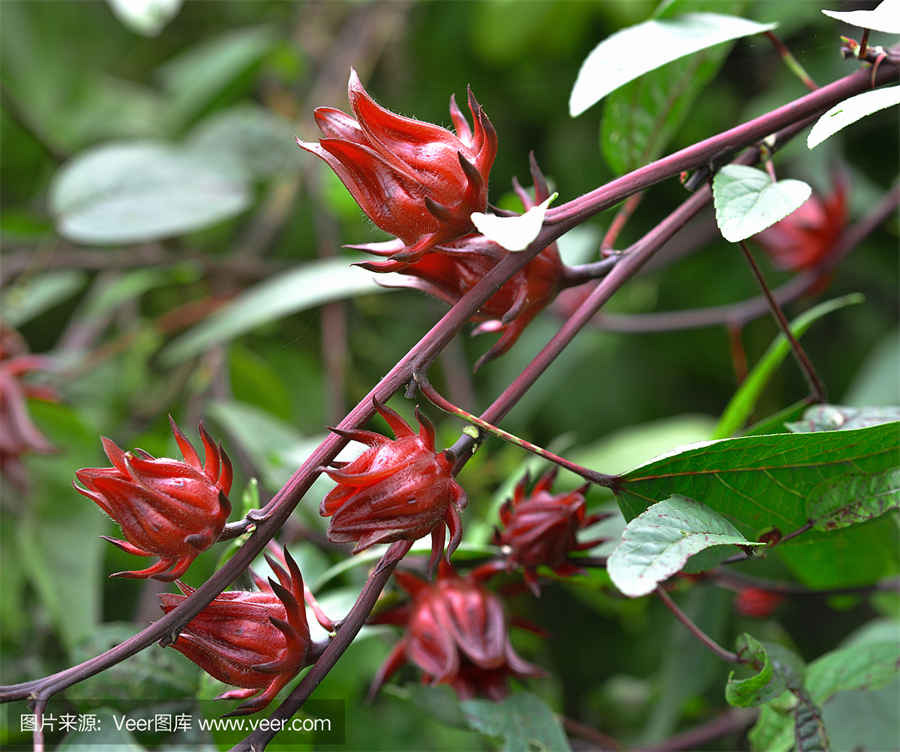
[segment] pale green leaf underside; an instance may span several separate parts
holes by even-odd
[[[809,149],[813,149],[831,136],[850,125],[867,116],[884,109],[900,104],[900,85],[865,92],[846,99],[830,109],[819,118],[811,129],[807,137],[807,145]]]
[[[477,212],[471,213],[471,219],[476,228],[486,237],[509,251],[518,252],[525,250],[538,235],[542,226],[546,211],[551,202],[557,197],[559,193],[554,193],[540,204],[531,208],[522,215],[507,217]]]
[[[673,19],[647,21],[614,33],[594,48],[582,64],[570,96],[569,107],[571,117],[578,116],[615,89],[654,69],[685,56],[730,40],[774,29],[776,24],[761,24],[736,17],[712,13],[693,13]]]
[[[840,11],[822,10],[825,15],[853,26],[893,34],[900,34],[900,0],[884,0],[872,10],[861,10],[841,12]]]
[[[349,265],[355,260],[351,258],[339,258],[307,263],[274,279],[263,282],[245,291],[229,304],[173,341],[162,353],[163,362],[171,365],[245,333],[262,324],[331,301],[363,294],[383,291],[386,289],[375,282],[373,273]]]
[[[631,597],[638,597],[652,592],[659,583],[682,569],[690,556],[714,546],[734,544],[750,545],[744,536],[726,519],[710,508],[690,498],[675,496],[652,506],[628,523],[618,546],[608,561],[608,572],[614,584],[625,594]]]
[[[747,239],[786,217],[806,202],[811,194],[811,187],[802,181],[789,179],[772,182],[769,176],[761,170],[741,165],[727,165],[718,172],[713,182],[714,203],[717,223],[724,238],[734,243]]]

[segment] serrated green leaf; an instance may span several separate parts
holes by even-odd
[[[569,752],[570,747],[560,724],[555,715],[543,701],[530,693],[517,692],[500,702],[481,700],[466,700],[459,703],[471,728],[489,736],[503,738],[503,752]]]
[[[815,523],[816,529],[827,531],[838,529],[868,521],[900,507],[900,469],[896,468],[883,473],[850,475],[826,484],[812,493],[808,502],[808,515]]]
[[[807,524],[806,498],[823,482],[859,473],[881,473],[896,467],[900,438],[896,423],[855,430],[812,434],[782,434],[744,437],[713,442],[672,453],[624,475],[617,499],[626,519],[632,519],[658,500],[677,494],[699,499],[726,517],[748,539],[754,540],[760,532],[774,527],[786,534]],[[812,531],[774,549],[802,581],[813,587],[836,587],[870,583],[900,571],[898,527],[889,516],[865,524],[827,533]],[[866,557],[858,556],[859,547],[866,548]]]
[[[311,262],[259,284],[245,291],[229,304],[173,341],[161,354],[161,361],[168,365],[173,365],[247,332],[260,325],[297,312],[331,301],[363,294],[381,292],[386,289],[375,282],[374,273],[350,265],[357,259],[351,258],[339,258]]]
[[[807,409],[803,415],[803,420],[785,423],[790,432],[800,433],[841,430],[849,430],[900,421],[900,407],[894,406],[860,407],[860,408],[837,405],[816,405]]]
[[[160,142],[145,141],[106,144],[84,152],[63,167],[56,175],[50,191],[50,203],[60,234],[77,242],[103,244],[119,244],[155,240],[196,230],[239,213],[249,205],[250,193],[244,182],[218,160]]]
[[[743,165],[727,165],[718,171],[713,181],[713,191],[716,219],[720,232],[727,241],[737,243],[758,233],[789,215],[807,201],[811,194],[811,187],[802,181],[789,179],[773,182],[764,171]]]
[[[726,438],[740,429],[752,412],[761,394],[772,375],[792,349],[784,334],[780,333],[750,372],[723,412],[712,438]],[[833,300],[824,302],[805,312],[790,324],[791,332],[798,338],[804,334],[813,322],[831,312],[847,306],[864,302],[864,297],[860,294],[851,294]]]
[[[647,21],[614,33],[594,48],[582,64],[570,95],[569,110],[572,117],[578,116],[615,89],[650,71],[685,56],[727,41],[773,29],[775,24],[761,24],[735,17],[713,13],[691,13],[672,19]]]
[[[807,148],[812,149],[839,131],[867,116],[884,109],[900,104],[900,85],[865,92],[846,99],[833,107],[820,117],[810,130],[807,139]]]
[[[735,679],[735,671],[730,671],[725,691],[725,696],[728,703],[737,707],[753,707],[766,703],[782,694],[787,687],[784,677],[774,669],[764,646],[749,634],[745,633],[738,638],[736,648],[738,656],[753,667],[756,673],[744,679]]]
[[[821,10],[823,14],[852,26],[893,34],[900,34],[900,2],[896,0],[882,0],[881,4],[870,10],[842,11]]]
[[[674,496],[652,506],[628,523],[618,546],[608,561],[607,571],[616,587],[629,597],[639,597],[652,592],[658,584],[682,569],[691,556],[714,546],[731,545],[762,545],[749,543],[733,525],[712,509],[690,498]]]

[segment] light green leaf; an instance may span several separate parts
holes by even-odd
[[[834,106],[821,116],[811,129],[807,137],[807,146],[811,150],[839,131],[867,116],[884,109],[900,104],[900,85],[868,91],[851,97]]]
[[[774,527],[786,534],[807,524],[807,498],[821,483],[860,473],[881,473],[896,467],[900,437],[896,424],[885,424],[861,429],[810,434],[782,434],[751,436],[710,442],[671,453],[624,475],[617,499],[626,519],[632,519],[660,499],[677,494],[700,500],[726,517],[747,539],[756,539],[761,532]],[[810,587],[838,587],[870,583],[900,571],[900,536],[892,518],[884,517],[867,523],[827,533],[812,530],[773,550]],[[858,556],[863,548],[867,556]]]
[[[900,679],[896,679],[878,690],[854,690],[840,692],[822,707],[822,714],[833,748],[837,750],[859,750],[863,752],[875,752],[896,747],[899,738],[897,709],[900,705]]]
[[[250,195],[243,181],[212,159],[158,142],[131,142],[104,145],[83,153],[63,167],[56,175],[50,193],[51,208],[56,217],[58,231],[71,240],[84,243],[117,244],[155,240],[195,230],[238,214],[249,204]]]
[[[182,4],[182,0],[107,0],[114,13],[124,25],[133,31],[148,37],[157,36],[168,22],[177,14]]]
[[[699,51],[684,60],[670,63],[647,73],[612,92],[605,102],[601,131],[601,145],[605,159],[618,174],[624,174],[658,157],[686,117],[695,98],[715,76],[731,49],[733,44],[722,44]],[[664,19],[690,12],[714,12],[739,15],[746,3],[742,0],[678,0],[670,3],[663,3],[654,14],[654,19]]]
[[[582,64],[570,96],[569,109],[571,117],[578,116],[615,89],[667,63],[724,42],[773,29],[776,24],[761,24],[731,16],[712,13],[692,13],[674,19],[651,20],[614,33],[594,48]]]
[[[893,34],[900,34],[900,0],[884,0],[872,10],[860,10],[843,12],[826,10],[820,11],[825,15],[853,26]]]
[[[48,309],[72,296],[84,286],[88,276],[82,272],[73,270],[63,270],[26,278],[4,289],[0,295],[0,316],[6,324],[12,327],[18,327]]]
[[[800,180],[781,180],[774,183],[764,171],[744,165],[726,165],[716,175],[713,182],[713,192],[717,225],[724,238],[730,242],[736,243],[752,236],[783,219],[804,204],[811,195],[811,187]]]
[[[485,236],[510,251],[517,252],[525,250],[538,235],[542,226],[546,211],[551,202],[557,197],[559,193],[554,193],[540,204],[529,209],[522,215],[507,217],[477,212],[471,213],[471,219],[476,228]]]
[[[201,45],[191,47],[188,51],[169,61],[159,69],[159,73],[165,87],[173,97],[172,110],[175,124],[183,123],[201,111],[224,89],[241,74],[260,60],[275,45],[275,38],[270,29],[263,27],[241,29],[224,35]]]
[[[460,706],[470,726],[474,729],[489,736],[503,738],[503,752],[570,752],[570,747],[560,724],[553,712],[541,699],[529,693],[517,692],[500,702],[474,699],[460,702]]]
[[[229,304],[173,341],[161,354],[162,363],[173,365],[247,332],[260,325],[327,302],[357,295],[385,291],[384,287],[377,284],[373,273],[349,265],[357,259],[343,257],[307,263],[248,289]]]
[[[792,432],[797,433],[857,429],[892,422],[900,421],[900,406],[862,407],[858,408],[838,405],[815,405],[805,410],[802,421],[790,422],[786,423],[786,427]]]
[[[291,123],[258,106],[243,105],[219,113],[199,123],[186,138],[185,146],[188,150],[203,153],[219,159],[233,161],[240,174],[248,178],[259,178],[297,170],[301,165],[301,151],[296,145],[294,129]]]
[[[728,703],[737,707],[753,707],[766,703],[782,694],[787,687],[784,677],[774,670],[767,651],[763,645],[749,634],[743,633],[737,640],[736,652],[740,658],[753,667],[756,673],[744,679],[735,679],[735,671],[730,671],[725,691],[725,696]]]
[[[708,507],[692,499],[679,496],[673,496],[652,506],[628,523],[618,546],[608,561],[607,569],[614,584],[626,595],[633,597],[643,596],[653,591],[659,583],[682,569],[691,556],[714,546],[729,545],[764,545],[750,542],[723,517]]]
[[[783,360],[790,353],[791,347],[784,334],[780,333],[766,351],[744,381],[727,406],[713,434],[712,439],[725,438],[738,431],[750,416],[762,392],[772,375]],[[864,302],[864,296],[856,293],[822,303],[805,312],[791,323],[790,328],[795,337],[801,337],[813,322],[831,312],[847,306]]]

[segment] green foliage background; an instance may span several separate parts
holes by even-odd
[[[264,500],[282,484],[337,415],[336,402],[351,406],[431,327],[445,307],[412,291],[357,295],[342,305],[347,345],[324,333],[321,306],[267,320],[230,342],[175,362],[163,349],[194,322],[192,303],[228,301],[256,282],[311,263],[322,253],[347,254],[338,244],[384,239],[327,169],[292,145],[293,136],[315,137],[310,105],[348,107],[343,89],[349,64],[357,65],[372,96],[392,110],[449,126],[447,99],[470,84],[499,132],[500,149],[491,180],[492,201],[513,208],[510,180],[527,177],[527,152],[532,149],[564,201],[615,177],[600,148],[602,104],[572,120],[566,103],[580,63],[597,42],[618,29],[648,18],[653,2],[552,2],[292,3],[279,1],[187,3],[157,37],[142,37],[123,25],[104,2],[4,2],[0,6],[2,163],[3,317],[17,325],[34,352],[52,351],[62,357],[61,404],[30,403],[32,416],[60,453],[27,458],[31,487],[27,496],[3,488],[0,608],[3,684],[43,676],[106,648],[156,617],[157,584],[107,579],[106,573],[135,567],[132,558],[99,540],[114,526],[69,487],[76,467],[104,465],[98,436],[167,456],[176,453],[165,416],[171,412],[192,436],[201,417],[238,462],[237,492],[258,476]],[[721,712],[727,668],[701,648],[657,601],[620,599],[600,571],[545,587],[541,600],[515,594],[507,607],[550,633],[546,640],[515,630],[516,649],[550,674],[527,685],[556,711],[632,744],[650,744]],[[678,333],[626,335],[586,330],[504,421],[504,427],[603,471],[622,472],[680,444],[707,438],[736,387],[726,330],[720,327]],[[132,140],[204,144],[208,161],[225,162],[239,152],[246,207],[228,219],[156,242],[104,246],[73,243],[57,234],[50,188],[63,162],[99,144]],[[859,405],[898,404],[897,216],[853,251],[831,280],[827,297],[862,291],[867,302],[832,313],[805,333],[803,343],[822,374],[833,402]],[[315,695],[347,700],[350,749],[492,748],[492,737],[452,725],[460,713],[448,692],[421,690],[414,669],[405,669],[374,706],[362,702],[369,680],[398,635],[374,628],[354,644]],[[685,590],[681,605],[714,637],[729,646],[742,631],[788,645],[809,661],[832,649],[867,622],[897,617],[897,598],[796,599],[779,608],[777,619],[754,623],[733,613],[731,592],[698,587]],[[737,43],[722,69],[689,107],[666,152],[716,133],[806,93],[763,38]],[[756,295],[755,284],[738,251],[711,233],[711,214],[682,233],[709,238],[702,251],[663,268],[652,267],[617,294],[607,310],[634,313],[723,304]],[[776,159],[779,176],[805,179],[825,194],[838,168],[849,177],[852,217],[866,213],[896,177],[897,117],[882,112],[808,153],[801,137]],[[156,709],[197,693],[207,699],[220,691],[175,652],[154,648],[68,692],[50,707],[122,709],[134,700]],[[746,3],[744,16],[781,24],[778,32],[816,81],[828,82],[853,70],[838,54],[840,26],[819,13],[815,3]],[[490,441],[460,476],[473,502],[464,519],[467,543],[484,544],[497,506],[526,460],[517,449]],[[562,320],[552,309],[534,321],[512,351],[472,378],[473,413],[487,405],[551,336]],[[286,536],[311,584],[343,555],[316,546],[326,526],[316,513],[324,484],[304,499]],[[687,195],[674,179],[652,189],[619,240],[621,248],[647,231]],[[790,360],[777,369],[753,412],[760,419],[803,397],[805,386]],[[348,608],[366,574],[361,565],[331,578],[318,594],[332,617]],[[485,339],[460,338],[457,351],[434,371],[442,385],[489,347]],[[766,317],[747,326],[742,336],[752,366],[777,333]],[[342,356],[345,383],[336,395],[322,355],[329,348]],[[218,549],[200,557],[184,579],[195,586],[217,566]],[[593,253],[614,212],[593,219],[582,239]],[[756,563],[753,574],[790,579],[786,565],[772,559]],[[0,740],[17,741],[20,704],[10,706]],[[431,411],[443,443],[453,442],[461,426]],[[246,127],[214,131],[218,117],[246,116]],[[70,263],[85,250],[108,255],[109,263]],[[126,261],[139,252],[157,255],[145,266]],[[163,750],[169,741],[147,736],[139,744]],[[496,729],[498,723],[485,710],[477,728]],[[789,306],[791,318],[813,304],[806,298]],[[194,740],[212,750],[225,739]],[[307,102],[312,93],[324,91],[334,98]],[[589,507],[609,501],[593,490]],[[768,267],[773,284],[785,275]]]

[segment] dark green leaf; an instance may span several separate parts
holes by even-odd
[[[811,494],[808,506],[808,516],[815,521],[817,529],[826,531],[838,529],[868,521],[900,507],[900,469],[896,468],[882,473],[849,475],[834,481],[829,481]]]
[[[716,218],[719,229],[725,239],[734,243],[747,239],[783,219],[804,204],[811,195],[811,187],[802,181],[790,179],[774,182],[764,171],[743,165],[727,165],[717,172],[713,182],[713,190]]]
[[[654,590],[659,582],[664,581],[683,568],[689,557],[713,546],[734,545],[762,545],[749,543],[731,523],[712,509],[692,499],[679,496],[674,496],[651,506],[629,522],[616,549],[608,561],[608,572],[613,582],[622,592],[631,597],[646,595]]]
[[[540,699],[530,693],[520,692],[511,695],[501,702],[493,702],[485,700],[466,700],[459,703],[470,726],[474,729],[489,736],[503,738],[503,752],[568,752],[570,748],[559,722],[548,706]]]
[[[791,352],[791,347],[784,334],[779,334],[747,376],[724,411],[712,438],[725,438],[737,432],[751,414],[762,392],[773,374],[784,359]],[[822,303],[805,312],[790,323],[791,332],[798,338],[818,319],[831,312],[847,306],[864,302],[864,297],[860,294],[851,294]]]
[[[900,436],[895,423],[850,431],[754,436],[718,441],[672,453],[625,475],[617,498],[627,520],[636,516],[658,500],[675,494],[697,498],[726,517],[751,541],[773,526],[786,534],[807,524],[807,498],[821,483],[860,473],[881,473],[896,467]],[[865,524],[829,533],[811,531],[775,549],[800,579],[813,587],[833,587],[870,583],[900,570],[897,526],[889,516]],[[861,558],[857,551],[866,550],[867,555]]]

